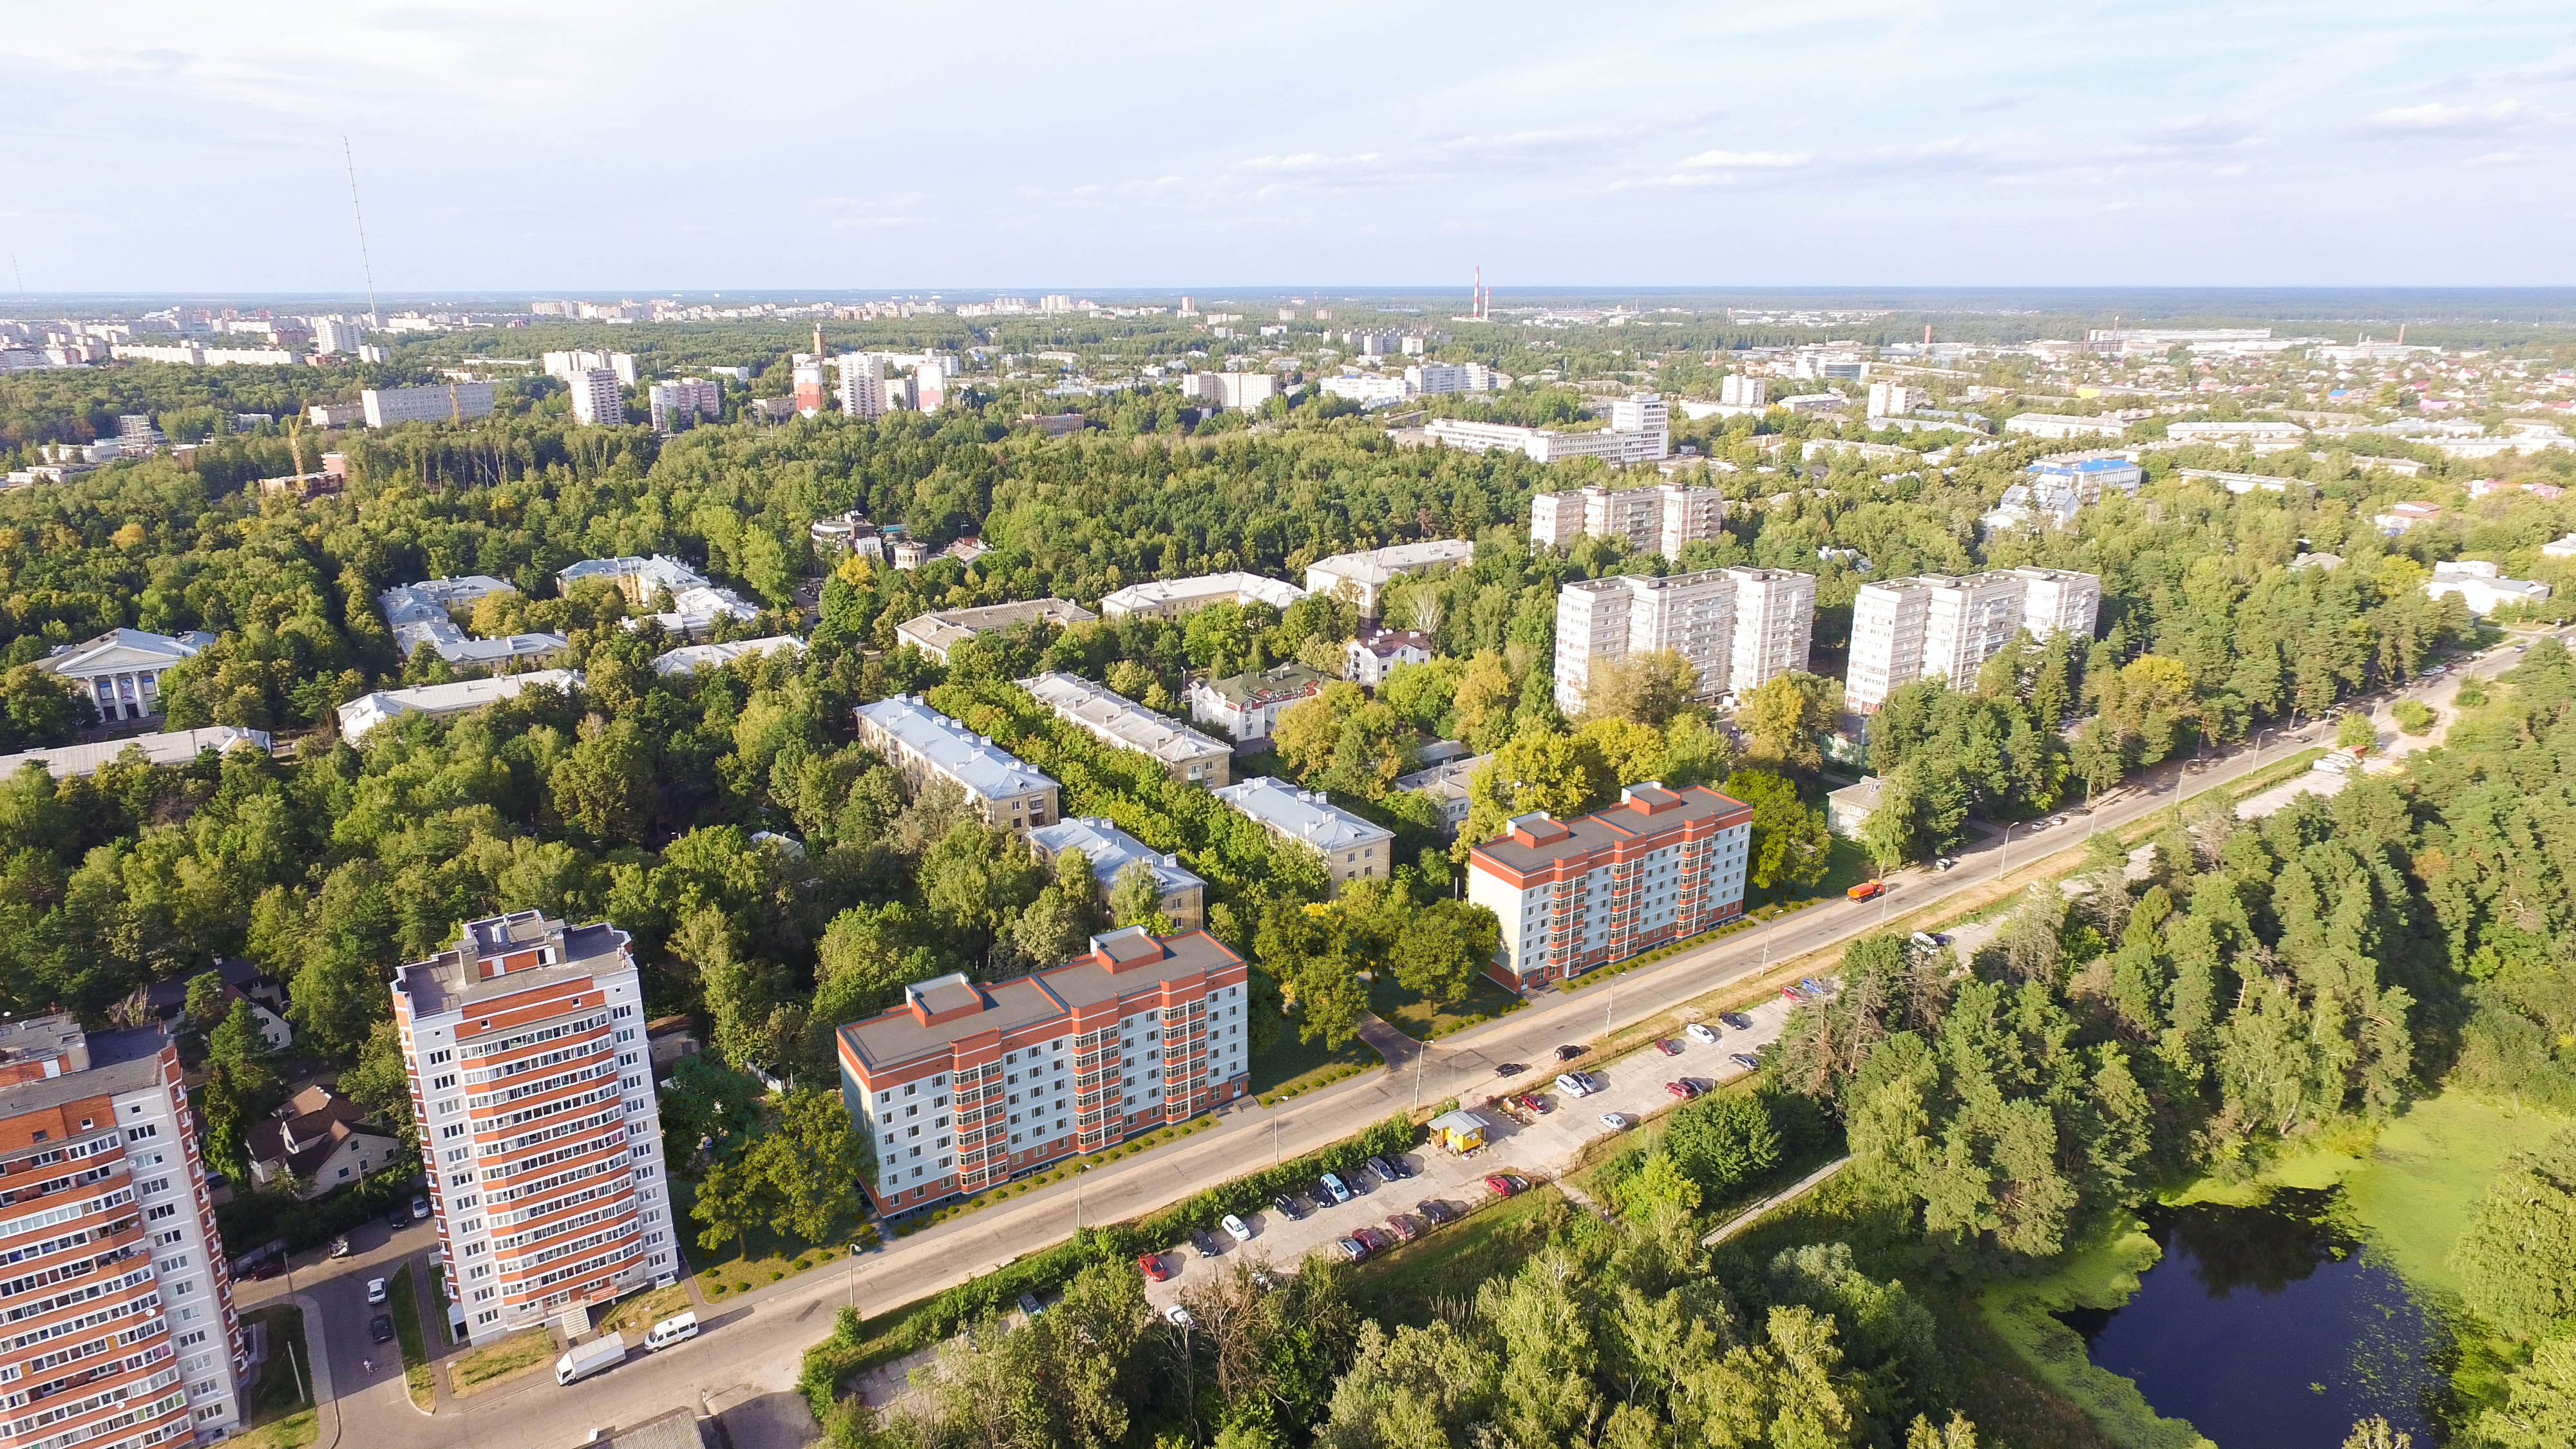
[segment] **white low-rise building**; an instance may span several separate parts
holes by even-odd
[[[2009,433],[2050,440],[2060,440],[2093,437],[2120,437],[2126,432],[2127,422],[2117,417],[2029,413],[2015,415],[2005,420],[2004,429]]]
[[[2448,594],[2458,594],[2471,613],[2483,617],[2508,604],[2546,602],[2553,592],[2548,584],[2503,577],[2497,563],[2475,560],[2460,560],[2435,564],[2431,576],[2423,586],[2427,596],[2438,599]]]
[[[1021,829],[1046,825],[1060,819],[1058,783],[915,697],[900,694],[856,708],[858,742],[878,753],[917,790],[933,777],[958,787],[991,827]]]
[[[392,586],[377,596],[398,652],[406,658],[425,644],[451,665],[491,667],[546,657],[569,647],[563,635],[540,631],[488,639],[470,635],[454,621],[452,609],[467,608],[486,596],[516,592],[509,583],[486,575],[471,575]]]
[[[1345,642],[1343,678],[1374,689],[1383,682],[1388,671],[1397,665],[1427,663],[1433,655],[1428,637],[1416,631],[1375,628],[1363,628],[1358,635]]]
[[[1140,863],[1154,874],[1160,892],[1156,909],[1180,931],[1197,931],[1205,926],[1205,880],[1180,865],[1176,855],[1155,852],[1105,818],[1075,817],[1030,832],[1030,844],[1051,859],[1067,848],[1079,849],[1088,860],[1105,901],[1121,871]]]
[[[1059,627],[1092,620],[1098,616],[1066,599],[1049,598],[925,613],[898,625],[895,633],[899,645],[909,644],[933,660],[946,664],[949,650],[980,635],[1034,622]],[[896,562],[901,566],[900,551]]]
[[[1474,558],[1474,544],[1461,540],[1435,539],[1325,557],[1308,565],[1303,585],[1308,593],[1335,594],[1347,585],[1352,601],[1363,621],[1380,617],[1383,590],[1399,576],[1462,564]]]
[[[1101,598],[1100,615],[1111,620],[1131,615],[1175,619],[1218,602],[1231,602],[1242,606],[1260,602],[1283,612],[1307,593],[1292,583],[1248,572],[1236,571],[1181,579],[1151,580],[1121,588]]]
[[[570,692],[580,688],[585,678],[578,670],[551,669],[369,693],[338,707],[337,716],[342,737],[354,744],[380,725],[409,714],[447,716],[481,709],[531,687],[545,687]]]
[[[1470,786],[1474,772],[1492,761],[1494,756],[1488,753],[1449,760],[1428,766],[1396,778],[1392,784],[1397,791],[1430,793],[1439,801],[1442,814],[1442,834],[1453,838],[1470,814]]]
[[[79,644],[60,646],[39,664],[42,669],[81,686],[102,720],[112,721],[148,718],[162,713],[159,682],[163,673],[216,642],[215,635],[197,630],[174,636],[129,628],[118,628]]]
[[[1269,738],[1282,711],[1319,693],[1324,681],[1322,675],[1300,664],[1288,664],[1257,672],[1249,671],[1221,679],[1193,680],[1186,694],[1193,721],[1220,729],[1239,744],[1248,744]]]
[[[725,666],[740,658],[772,651],[802,654],[806,645],[792,636],[780,635],[753,639],[681,646],[656,656],[650,663],[658,675],[670,676]]]
[[[267,754],[273,747],[269,732],[233,726],[208,726],[199,728],[67,746],[39,748],[0,757],[0,779],[11,777],[30,764],[40,765],[57,779],[93,775],[101,768],[132,755],[151,765],[179,766],[193,763],[208,748],[222,753],[249,748]]]
[[[1323,862],[1333,892],[1350,879],[1390,878],[1393,833],[1331,804],[1323,792],[1302,790],[1266,775],[1216,790],[1217,797],[1282,840],[1292,841],[1316,853]]]
[[[1228,745],[1135,703],[1098,684],[1067,673],[1051,672],[1020,681],[1022,687],[1060,718],[1111,746],[1134,750],[1156,759],[1175,782],[1215,787],[1228,783],[1232,751]]]
[[[1571,431],[1445,418],[1431,420],[1424,432],[1430,441],[1475,452],[1517,451],[1542,464],[1586,456],[1621,465],[1659,461],[1670,455],[1668,405],[1655,394],[1615,400],[1609,426],[1598,430]]]

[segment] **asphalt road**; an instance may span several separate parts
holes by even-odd
[[[1178,1201],[1207,1185],[1328,1144],[1389,1113],[1487,1090],[1501,1062],[1549,1063],[1554,1046],[1652,1017],[1683,1001],[1758,972],[1764,962],[1831,946],[1993,879],[2000,870],[2081,848],[2089,827],[2119,826],[2255,769],[2255,752],[2239,749],[2189,774],[2178,763],[2147,773],[2093,814],[2035,835],[2022,830],[1963,852],[1956,870],[1898,872],[1887,895],[1874,902],[1829,901],[1574,994],[1547,992],[1530,1007],[1424,1048],[1400,1037],[1385,1042],[1391,1066],[1267,1109],[1248,1097],[1218,1114],[1217,1128],[911,1235],[843,1270],[819,1269],[700,1312],[703,1331],[694,1341],[562,1389],[543,1370],[427,1416],[409,1406],[388,1356],[366,1344],[361,1285],[395,1257],[433,1246],[425,1225],[320,1271],[309,1260],[297,1266],[295,1285],[321,1303],[334,1383],[343,1387],[343,1442],[371,1449],[570,1449],[602,1425],[627,1425],[683,1404],[722,1414],[738,1449],[795,1449],[813,1430],[793,1392],[802,1351],[828,1331],[832,1310],[849,1301],[873,1312],[919,1299],[1061,1239],[1078,1223],[1129,1218]],[[2265,732],[2264,760],[2324,737],[2314,725],[2302,732]],[[282,1281],[243,1284],[246,1304],[276,1295]]]

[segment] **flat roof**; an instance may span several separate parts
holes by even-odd
[[[1339,554],[1316,560],[1308,569],[1368,583],[1383,583],[1400,574],[1445,563],[1459,563],[1473,558],[1474,544],[1462,540],[1436,539],[1393,545],[1379,549]]]
[[[1175,856],[1156,852],[1103,817],[1073,817],[1028,832],[1032,843],[1052,856],[1068,847],[1080,849],[1091,863],[1096,876],[1105,888],[1127,864],[1143,860],[1152,870],[1165,893],[1205,885],[1205,880],[1179,865]]]
[[[0,1118],[61,1106],[91,1097],[128,1093],[152,1088],[162,1078],[158,1055],[165,1038],[159,1026],[147,1026],[87,1034],[88,1068],[0,1088]]]
[[[1236,571],[1178,579],[1152,580],[1121,588],[1102,598],[1102,607],[1129,610],[1172,604],[1248,597],[1282,610],[1307,595],[1305,590],[1291,583],[1248,572]]]
[[[268,732],[232,726],[208,726],[195,729],[136,736],[102,742],[36,749],[0,757],[0,778],[14,773],[28,763],[40,764],[57,778],[89,775],[122,757],[128,749],[139,751],[147,763],[157,765],[183,765],[193,762],[204,749],[226,752],[239,748],[254,748],[265,754],[273,746]]]
[[[939,653],[982,634],[1034,620],[1066,625],[1094,620],[1098,616],[1067,599],[1051,598],[924,613],[902,623],[898,632]]]
[[[409,997],[415,1019],[461,1009],[483,1000],[624,969],[619,953],[629,943],[627,933],[604,922],[572,927],[539,921],[548,931],[559,929],[562,960],[556,965],[521,969],[486,978],[473,971],[461,951],[452,947],[423,961],[405,964],[395,971],[392,990]],[[508,945],[525,946],[538,944],[534,938],[522,941],[485,940],[479,949],[488,954],[500,954]],[[468,922],[466,929],[482,936],[495,921]]]
[[[1167,981],[1196,976],[1241,963],[1242,958],[1203,931],[1143,940],[1159,943],[1160,959],[1136,959],[1113,974],[1090,952],[1063,966],[982,986],[953,979],[914,984],[938,991],[970,993],[982,1006],[970,1014],[927,1024],[906,1004],[840,1027],[837,1033],[860,1062],[873,1070],[892,1067],[947,1048],[962,1039],[997,1030],[1006,1035],[1060,1016],[1069,1018],[1074,1009],[1146,994]],[[962,997],[953,1003],[943,996],[933,1010],[971,1004]]]
[[[1248,817],[1276,831],[1328,851],[1392,838],[1391,832],[1331,804],[1322,792],[1298,790],[1273,777],[1261,776],[1215,790],[1214,794]]]
[[[899,695],[857,707],[855,713],[927,759],[933,766],[981,798],[1017,795],[1056,787],[1058,783],[912,696]]]
[[[1182,763],[1230,754],[1230,746],[1139,705],[1094,682],[1064,672],[1050,672],[1019,681],[1021,687],[1060,716],[1122,745],[1168,763]]]
[[[1668,807],[1644,814],[1626,802],[1561,823],[1564,835],[1548,844],[1524,845],[1510,833],[1472,847],[1471,858],[1485,858],[1524,876],[1542,871],[1556,863],[1700,821],[1751,812],[1749,806],[1705,786],[1690,786],[1674,792],[1644,783],[1628,788],[1629,798],[1673,801]]]

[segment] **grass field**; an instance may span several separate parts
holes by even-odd
[[[856,1217],[836,1221],[824,1240],[832,1246],[817,1247],[785,1238],[757,1225],[740,1240],[729,1240],[713,1251],[697,1244],[693,1211],[695,1184],[674,1174],[671,1183],[675,1219],[688,1225],[689,1259],[700,1281],[700,1291],[711,1300],[760,1287],[821,1265],[840,1261],[845,1251],[838,1245],[848,1242],[860,1229]]]
[[[1403,987],[1388,973],[1379,973],[1371,983],[1370,1011],[1417,1040],[1424,1040],[1427,1035],[1454,1029],[1471,1018],[1493,1018],[1512,1008],[1521,998],[1489,977],[1479,975],[1461,1001],[1444,1004],[1432,1002]]]
[[[309,1369],[304,1366],[303,1311],[290,1304],[279,1304],[245,1312],[244,1321],[266,1325],[268,1355],[255,1382],[243,1386],[244,1428],[229,1441],[262,1449],[300,1449],[316,1440],[318,1419],[310,1404]]]
[[[403,1363],[407,1391],[416,1405],[424,1409],[434,1408],[434,1385],[427,1363],[413,1264],[406,1261],[389,1278],[387,1312],[392,1316]]]
[[[595,1320],[596,1326],[600,1331],[627,1334],[631,1340],[639,1339],[656,1323],[688,1309],[689,1299],[685,1286],[676,1284],[669,1288],[652,1290],[626,1298]]]
[[[1364,1042],[1354,1039],[1335,1049],[1300,1040],[1294,1019],[1282,1024],[1277,1040],[1265,1051],[1252,1057],[1248,1067],[1250,1092],[1263,1095],[1285,1086],[1301,1083],[1334,1068],[1372,1069],[1383,1065],[1383,1059]]]
[[[448,1364],[451,1391],[461,1399],[533,1371],[556,1357],[549,1332],[543,1328],[532,1328],[515,1333],[473,1351],[456,1356]]]
[[[1478,1282],[1509,1271],[1546,1239],[1551,1220],[1565,1208],[1566,1200],[1552,1184],[1540,1184],[1527,1192],[1439,1229],[1374,1261],[1359,1265],[1353,1301],[1361,1313],[1385,1324],[1429,1322],[1439,1297],[1472,1296]]]

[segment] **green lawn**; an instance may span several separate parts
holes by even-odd
[[[1253,1056],[1248,1065],[1249,1091],[1261,1095],[1334,1068],[1372,1069],[1384,1063],[1374,1050],[1355,1038],[1338,1048],[1328,1049],[1320,1042],[1301,1041],[1294,1017],[1281,1024],[1278,1039],[1266,1050]]]
[[[314,1436],[314,1416],[310,1410],[309,1367],[304,1364],[303,1310],[290,1304],[279,1304],[244,1312],[243,1319],[266,1326],[267,1354],[256,1382],[245,1385],[242,1395],[245,1430],[271,1429],[267,1443],[281,1449],[311,1442]],[[302,1422],[299,1438],[289,1422],[299,1418]]]
[[[827,1246],[818,1247],[773,1233],[757,1225],[740,1240],[728,1240],[712,1251],[700,1245],[696,1236],[701,1226],[692,1216],[696,1184],[675,1175],[671,1180],[674,1215],[682,1225],[687,1260],[699,1277],[700,1291],[712,1300],[760,1287],[819,1266],[839,1262],[845,1254],[842,1247],[860,1231],[857,1217],[838,1219],[824,1237]]]
[[[1553,1184],[1539,1184],[1528,1192],[1430,1232],[1424,1238],[1357,1267],[1354,1303],[1360,1313],[1386,1324],[1430,1322],[1439,1299],[1473,1295],[1476,1285],[1489,1277],[1508,1272],[1545,1242],[1551,1221],[1567,1202]]]
[[[428,1367],[412,1262],[405,1261],[389,1279],[387,1311],[393,1318],[405,1373],[406,1388],[416,1406],[426,1409],[434,1407],[434,1388]]]
[[[1455,1003],[1436,1003],[1402,986],[1388,973],[1380,973],[1371,983],[1370,1010],[1417,1040],[1425,1039],[1427,1033],[1451,1030],[1473,1018],[1491,1019],[1511,1008],[1520,997],[1489,977],[1477,975],[1467,994]]]
[[[543,1328],[528,1328],[451,1359],[448,1368],[451,1390],[460,1399],[532,1371],[556,1358],[549,1332]]]

